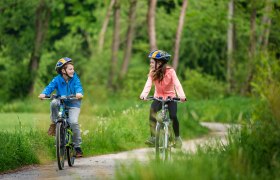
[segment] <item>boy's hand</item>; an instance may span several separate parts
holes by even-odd
[[[41,94],[37,97],[41,99],[42,99],[46,97],[46,95],[45,94]]]
[[[83,97],[84,96],[80,93],[76,93],[76,98],[78,99],[82,99]]]

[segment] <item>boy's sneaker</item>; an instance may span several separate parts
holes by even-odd
[[[75,147],[76,155],[76,157],[83,157],[83,153],[81,148],[79,147]]]
[[[50,126],[48,130],[48,135],[53,136],[55,136],[56,126],[57,125],[53,123],[51,124],[50,125]]]
[[[155,137],[151,136],[150,138],[145,141],[145,145],[146,144],[150,146],[155,146]]]
[[[180,136],[176,137],[175,138],[175,148],[181,148],[182,146],[182,140]]]

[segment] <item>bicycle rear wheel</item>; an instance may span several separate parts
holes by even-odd
[[[74,146],[72,140],[72,134],[71,136],[72,131],[68,130],[67,131],[67,142],[66,151],[68,163],[69,166],[73,166],[74,164],[75,159],[76,155],[76,150],[75,152]]]
[[[65,146],[65,130],[63,126],[62,122],[58,122],[56,125],[56,154],[58,166],[59,170],[62,170],[64,168],[65,154],[66,149]]]
[[[168,140],[168,129],[163,125],[165,124],[157,124],[156,129],[156,140],[155,144],[156,152],[156,160],[160,161],[164,161],[168,160],[169,153]]]

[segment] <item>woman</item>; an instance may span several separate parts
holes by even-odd
[[[165,99],[169,97],[173,98],[178,96],[182,102],[186,101],[186,97],[180,82],[177,77],[175,70],[171,67],[166,64],[170,60],[171,55],[164,51],[160,50],[155,50],[150,53],[148,57],[150,58],[150,70],[147,81],[143,90],[140,96],[140,99],[146,99],[150,91],[153,84],[155,85],[155,90],[154,97],[161,97]],[[175,135],[175,140],[176,142],[175,146],[179,148],[182,146],[182,140],[180,136],[179,129],[179,122],[177,116],[177,102],[168,102],[168,109],[170,118],[173,122],[173,127]],[[155,132],[156,119],[155,117],[157,112],[161,110],[161,102],[154,100],[151,105],[150,112],[150,128],[151,136],[145,143],[149,145],[155,145],[155,135],[154,130]]]

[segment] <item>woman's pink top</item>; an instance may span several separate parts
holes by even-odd
[[[179,98],[186,98],[185,94],[181,85],[180,81],[179,81],[175,71],[173,68],[167,67],[166,70],[163,80],[161,82],[157,81],[154,82],[155,86],[155,90],[154,97],[163,97],[163,99],[166,99],[169,95],[171,98],[176,97],[176,92]],[[140,96],[141,97],[147,97],[151,89],[153,83],[151,73],[150,73],[147,80],[144,88]]]

